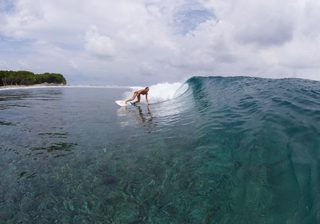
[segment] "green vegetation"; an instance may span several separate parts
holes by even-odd
[[[30,85],[47,83],[54,84],[61,84],[65,85],[66,84],[66,80],[62,74],[54,73],[35,74],[29,71],[1,71],[0,69],[0,86],[13,85]]]

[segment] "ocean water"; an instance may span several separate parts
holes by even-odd
[[[132,223],[212,223],[263,224],[286,223],[295,224],[320,223],[320,82],[297,79],[284,79],[278,80],[242,77],[192,77],[184,83],[166,83],[150,86],[150,105],[142,104],[136,107],[119,108],[113,101],[129,95],[131,89],[113,88],[35,88],[0,90],[0,223]]]

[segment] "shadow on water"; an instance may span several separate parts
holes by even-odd
[[[140,107],[142,106],[137,106],[138,112],[139,110],[139,115],[142,123],[149,122],[151,122],[153,119],[151,111],[149,106],[147,104],[146,108],[146,112],[144,112],[142,108]]]
[[[120,120],[120,126],[123,127],[130,126],[139,128],[140,124],[141,125],[149,130],[147,131],[151,131],[154,124],[153,119],[154,121],[154,118],[151,109],[149,105],[145,105],[141,106],[142,105],[135,105],[137,106],[122,107],[117,110],[117,114]]]

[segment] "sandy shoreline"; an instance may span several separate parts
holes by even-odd
[[[17,89],[24,89],[35,88],[39,88],[56,87],[64,87],[67,85],[59,84],[55,84],[43,83],[43,84],[27,85],[12,85],[0,86],[0,90],[4,90]]]

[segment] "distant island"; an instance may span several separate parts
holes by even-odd
[[[66,85],[66,80],[62,74],[56,73],[52,73],[34,74],[33,72],[27,71],[10,71],[0,70],[0,86],[22,85],[26,86],[40,84],[47,84],[62,85]]]

